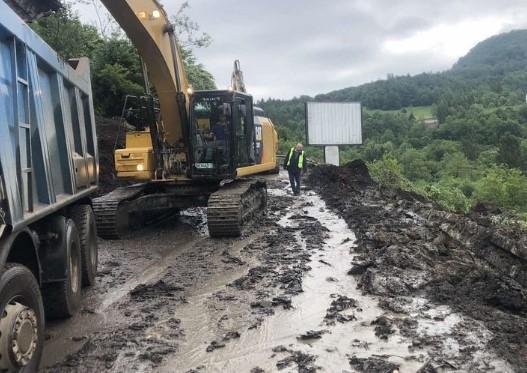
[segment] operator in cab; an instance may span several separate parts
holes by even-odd
[[[221,113],[219,116],[219,120],[214,125],[211,129],[210,136],[209,134],[210,138],[214,143],[216,151],[217,160],[224,164],[225,158],[227,139],[227,120],[225,114]]]
[[[301,179],[301,174],[305,172],[307,168],[307,164],[302,144],[298,143],[296,146],[291,148],[288,153],[284,161],[284,169],[288,170],[291,187],[294,195],[300,195]]]

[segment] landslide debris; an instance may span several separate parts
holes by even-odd
[[[326,325],[333,325],[337,322],[343,323],[355,320],[355,316],[352,312],[344,313],[344,311],[354,308],[358,307],[356,300],[346,296],[338,295],[334,295],[335,299],[331,303],[324,318]],[[357,310],[360,311],[360,309]]]
[[[369,373],[391,373],[396,372],[399,367],[399,365],[389,362],[383,359],[377,358],[359,358],[355,357],[350,358],[349,362],[352,367],[360,372]]]
[[[299,351],[288,349],[283,346],[278,346],[273,349],[273,352],[278,353],[287,353],[288,356],[280,360],[276,364],[277,370],[283,370],[290,367],[294,364],[297,366],[297,371],[300,373],[314,373],[321,368],[315,365],[317,357],[316,356]]]
[[[120,120],[96,116],[96,126],[99,155],[99,194],[103,195],[112,191],[118,187],[130,184],[127,182],[117,179],[115,170],[114,153],[116,148],[124,148],[125,145],[124,140],[125,140],[124,131],[121,127]]]
[[[358,159],[342,167],[326,165],[315,167],[308,176],[307,184],[320,194],[328,206],[344,218],[357,237],[356,257],[350,267],[349,274],[356,277],[363,292],[381,297],[380,306],[390,311],[403,312],[406,306],[404,299],[424,296],[435,303],[447,305],[453,309],[483,323],[493,333],[487,346],[520,371],[527,366],[527,290],[527,234],[520,229],[498,224],[499,218],[495,218],[496,209],[478,206],[466,215],[444,211],[419,195],[405,191],[386,188],[375,183],[370,176],[366,164]],[[392,323],[388,320],[378,320],[378,335],[386,339],[390,333]]]

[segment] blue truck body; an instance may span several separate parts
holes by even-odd
[[[98,156],[89,63],[87,59],[65,62],[26,24],[4,2],[0,1],[0,201],[0,234],[13,233],[66,206],[95,192],[98,180]]]
[[[45,318],[61,319],[73,316],[80,307],[82,286],[94,285],[97,272],[98,254],[96,225],[92,207],[92,197],[97,190],[98,176],[98,157],[89,61],[85,58],[64,62],[4,1],[0,1],[0,315],[0,371],[17,372],[34,372],[38,369],[44,345]]]

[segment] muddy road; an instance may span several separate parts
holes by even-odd
[[[267,215],[258,217],[239,239],[208,239],[203,209],[188,211],[131,234],[121,241],[101,241],[99,273],[96,286],[86,290],[81,312],[74,319],[48,324],[41,372],[393,372],[478,371],[525,372],[525,289],[515,277],[489,269],[484,280],[474,282],[475,273],[457,281],[474,283],[474,292],[463,293],[453,285],[453,290],[438,280],[440,271],[434,272],[433,257],[401,249],[389,257],[379,252],[382,233],[384,242],[391,240],[404,249],[435,240],[424,233],[416,237],[413,227],[423,226],[442,239],[445,250],[453,250],[453,244],[418,218],[409,205],[403,214],[380,215],[389,202],[386,196],[377,195],[367,179],[360,182],[340,170],[333,176],[326,170],[315,171],[310,180],[313,188],[296,198],[288,191],[285,176],[269,178],[269,205]],[[509,307],[491,301],[481,293],[487,279],[494,279],[496,297]],[[448,265],[458,271],[465,259],[456,252]],[[455,294],[458,302],[464,296],[471,301],[471,307],[460,307],[449,294]],[[335,183],[336,187],[330,189],[325,183]]]

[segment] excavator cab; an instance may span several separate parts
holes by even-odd
[[[255,164],[255,134],[252,97],[243,93],[231,91],[199,91],[192,95],[190,106],[191,173],[193,179],[211,179],[215,180],[234,179],[238,168]]]

